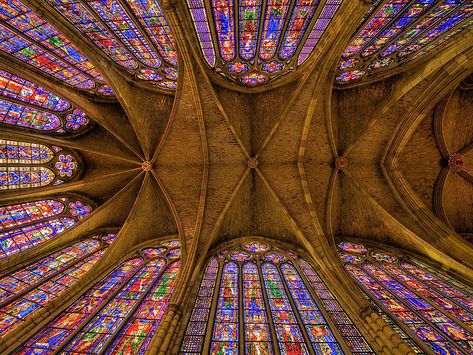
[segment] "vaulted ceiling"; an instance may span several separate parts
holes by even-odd
[[[299,1],[310,9],[296,36],[290,32],[291,18],[288,14],[282,28],[299,41],[294,56],[265,58],[260,49],[259,59],[245,59],[249,72],[268,76],[262,81],[245,82],[241,75],[230,76],[229,66],[237,59],[221,57],[228,40],[219,43],[223,23],[207,21],[208,31],[192,24],[198,10],[234,26],[233,37],[242,30],[236,15],[247,6],[258,7],[258,42],[265,36],[262,15],[271,4],[294,15],[298,9],[294,1],[242,1],[231,17],[224,9],[226,1],[161,1],[158,8],[154,2],[111,0],[95,1],[23,0],[25,6],[12,15],[1,14],[2,35],[0,68],[41,85],[79,107],[94,123],[90,129],[74,134],[53,134],[1,124],[1,138],[57,145],[79,152],[84,169],[80,178],[70,183],[34,189],[4,191],[0,196],[1,205],[69,192],[86,195],[100,205],[90,217],[59,237],[30,250],[0,261],[0,269],[42,254],[96,229],[113,226],[121,227],[118,238],[94,270],[104,270],[123,256],[134,246],[150,239],[178,234],[183,243],[184,272],[202,264],[209,249],[221,242],[243,235],[258,235],[283,240],[307,249],[324,269],[343,273],[335,255],[335,240],[350,236],[395,246],[429,256],[463,274],[471,276],[471,252],[473,179],[472,160],[473,133],[472,116],[473,30],[467,26],[472,9],[469,1],[419,2],[417,11],[408,1],[383,1],[374,5],[359,1]],[[404,61],[390,54],[389,68],[370,68],[379,49],[369,57],[357,54],[357,65],[342,69],[340,61],[350,59],[346,48],[360,42],[366,47],[371,43],[374,31],[395,30],[397,21],[407,21],[407,25],[388,38],[393,42],[427,18],[439,27],[422,42],[433,47],[418,47]],[[72,60],[46,40],[36,49],[56,58],[64,68],[47,72],[41,67],[45,62],[27,59],[24,42],[20,51],[9,50],[13,34],[23,41],[30,40],[19,29],[21,16],[29,10],[38,13],[34,28],[42,27],[45,20],[70,41]],[[133,40],[122,38],[119,15],[132,18]],[[275,60],[283,64],[279,74],[264,74],[263,65]],[[356,70],[366,72],[353,80],[340,80],[341,74]],[[303,51],[313,32],[320,34],[310,50]],[[204,49],[201,30],[208,33],[209,53]],[[14,5],[20,7],[15,0],[1,3],[3,10]],[[102,28],[102,36],[87,33],[92,28]],[[368,39],[358,39],[363,31],[371,34]],[[234,41],[233,52],[241,49]],[[69,69],[73,75],[60,76]],[[330,7],[330,17],[323,7]],[[38,30],[31,35],[43,36]]]

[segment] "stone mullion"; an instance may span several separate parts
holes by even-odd
[[[315,11],[311,20],[306,28],[305,32],[301,38],[292,58],[291,57],[291,62],[292,62],[297,65],[299,55],[303,48],[307,39],[309,36],[318,19],[328,0],[320,0]],[[338,12],[338,8],[337,10],[334,14],[334,15]],[[327,21],[331,22],[331,19]],[[325,32],[321,35],[325,34]]]
[[[267,7],[268,1],[271,1],[269,0],[261,0],[260,16],[259,20],[258,33],[255,50],[255,55],[253,59],[255,59],[259,58],[260,48],[262,40],[262,37],[264,26],[265,15],[264,11]]]
[[[309,354],[316,355],[313,349],[311,340],[307,332],[304,322],[303,322],[299,313],[299,309],[298,309],[287,285],[283,274],[280,269],[280,265],[274,265],[277,271],[282,285],[285,291],[286,297],[290,304],[298,326],[300,330],[304,340],[304,342],[307,346]]]
[[[91,118],[114,136],[128,151],[139,159],[141,159],[141,152],[136,149],[137,144],[136,137],[122,109],[117,105],[105,104],[111,100],[107,98],[88,96],[84,93],[78,91],[76,92],[66,84],[50,76],[46,77],[40,74],[36,68],[28,68],[21,64],[16,58],[10,57],[5,57],[0,51],[0,69],[8,71],[17,74],[28,80],[36,83],[67,99],[71,104],[76,105],[82,110]],[[43,140],[47,137],[51,140],[61,136],[46,136],[48,132],[38,131],[26,132],[24,134],[40,138]],[[8,130],[8,127],[2,127],[2,130]],[[69,140],[69,145],[73,142]],[[98,101],[104,101],[103,103]]]
[[[375,55],[381,52],[386,48],[393,43],[397,41],[397,39],[407,33],[409,29],[414,27],[421,22],[431,14],[434,10],[439,7],[435,5],[430,9],[423,15],[415,21],[402,31],[396,35],[389,41],[382,45],[382,47],[375,52]],[[434,23],[413,37],[409,39],[407,43],[398,47],[395,52],[391,53],[387,58],[391,57],[416,40],[426,33],[440,21],[442,20],[440,18],[436,20],[435,19]],[[396,18],[401,18],[408,8],[397,15]],[[452,14],[451,13],[455,12],[458,7],[457,6],[446,15]],[[442,38],[448,34],[445,34],[435,40],[434,42]],[[385,28],[380,33],[384,32]],[[369,46],[365,46],[364,49],[368,47]],[[440,3],[437,5],[441,5]],[[372,62],[373,60],[369,61]]]
[[[112,344],[114,340],[118,337],[120,332],[125,326],[129,320],[133,318],[134,314],[141,305],[146,298],[157,283],[160,282],[162,277],[166,272],[170,266],[173,262],[166,259],[166,264],[163,269],[159,275],[143,294],[136,300],[129,313],[123,320],[119,326],[119,327],[115,329],[113,334],[109,338],[107,342],[103,345],[102,349],[98,355],[104,355],[108,349]],[[144,267],[146,267],[149,262],[141,267],[139,271],[142,271]]]
[[[257,266],[259,281],[259,285],[261,289],[265,309],[265,313],[267,318],[267,322],[270,330],[270,340],[273,345],[273,350],[276,355],[281,355],[281,351],[279,347],[279,344],[275,328],[275,325],[272,314],[266,287],[265,288],[264,282],[264,278],[261,269],[262,262],[259,258],[257,261]]]
[[[379,282],[378,278],[367,271],[361,266],[362,271],[368,275],[372,279],[409,310],[415,314],[420,318],[427,324],[439,333],[443,335],[447,341],[451,338],[446,333],[433,323],[412,307],[408,302],[401,298],[395,293],[380,281]],[[417,291],[414,291],[406,285],[404,283],[376,264],[374,264],[370,261],[367,262],[374,266],[379,268],[402,285],[411,291],[417,296],[426,302],[445,315],[445,313],[439,308],[432,304],[427,300],[422,297]],[[462,353],[466,355],[467,354],[463,348],[462,348],[455,342],[450,341],[449,343],[456,349]],[[397,317],[391,317],[396,321],[397,321]],[[392,314],[389,310],[386,314]],[[398,325],[402,324],[399,320]],[[375,303],[378,299],[374,299]],[[411,330],[408,334],[412,334]]]
[[[168,64],[166,60],[162,57],[160,52],[152,38],[149,36],[147,32],[143,27],[140,22],[135,15],[128,4],[123,0],[117,0],[121,5],[126,13],[134,24],[144,39],[149,43],[151,51],[152,50],[154,50],[155,54],[159,57],[162,62],[166,62]]]
[[[387,349],[385,345],[387,338],[383,337],[387,326],[392,332],[394,335],[394,332],[380,316],[377,311],[370,306],[368,306],[360,311],[360,317],[366,321],[374,332],[373,336],[376,338],[379,337],[380,339],[379,345]],[[387,315],[388,315],[395,324],[410,337],[412,341],[428,355],[434,354],[432,350],[426,345],[403,323],[398,320],[376,297],[370,295],[370,291],[363,286],[359,285],[362,290],[373,303]],[[371,278],[397,300],[399,299],[388,289],[376,279],[369,274],[370,279]],[[378,331],[379,327],[381,330],[381,337]],[[364,272],[366,271],[360,267]],[[406,307],[410,310],[409,306]],[[399,301],[403,303],[405,302]],[[392,338],[391,334],[390,338]]]
[[[370,14],[368,17],[364,18],[363,22],[358,25],[346,45],[350,45],[352,42],[359,34],[364,27],[364,25],[369,23],[375,17],[378,12],[389,0],[382,0]],[[357,53],[351,56],[346,58],[346,59],[354,58],[358,57],[362,63],[363,59],[361,57],[361,53],[375,40],[376,36],[372,37],[367,43],[365,43]],[[394,22],[399,13],[395,17],[388,21],[388,23],[383,26],[378,33],[382,33],[387,28]],[[369,2],[374,2],[373,0]],[[359,2],[364,1],[362,0]]]
[[[207,16],[207,19],[210,31],[210,36],[214,46],[215,62],[215,67],[218,67],[222,64],[219,62],[221,57],[220,46],[218,39],[217,32],[215,27],[215,23],[214,16],[212,8],[211,0],[202,0],[204,6],[204,10]],[[200,47],[200,43],[198,43],[200,54],[202,51]],[[191,20],[192,22],[192,18],[190,15]],[[192,23],[192,28],[194,28],[193,25]],[[188,8],[188,13],[190,10]],[[167,0],[172,1],[174,0]],[[234,49],[237,50],[237,48]],[[187,8],[187,3],[186,6]]]
[[[210,354],[210,348],[213,335],[213,330],[214,326],[218,300],[222,289],[221,284],[224,266],[223,260],[219,260],[218,263],[219,264],[217,278],[216,276],[214,295],[210,308],[209,316],[206,329],[205,334],[204,342],[202,346],[202,354]]]
[[[316,304],[319,310],[322,314],[328,326],[334,335],[337,342],[342,349],[344,353],[348,354],[351,352],[349,348],[339,330],[337,326],[333,321],[330,315],[325,308],[321,301],[315,293],[311,284],[308,280],[305,274],[301,269],[299,263],[292,263],[292,264],[298,272],[300,277],[313,300]]]
[[[45,108],[37,106],[28,102],[26,102],[19,100],[19,99],[6,96],[0,96],[0,99],[24,106],[37,110],[53,114],[61,118],[66,115],[70,113],[74,110],[74,106],[64,111],[55,111],[48,108]]]
[[[275,50],[274,56],[269,59],[271,60],[278,59],[279,57],[279,51],[283,43],[286,32],[289,26],[290,20],[294,10],[296,6],[296,2],[295,1],[290,3],[286,16],[285,22],[281,29],[281,32],[280,37]]]
[[[106,248],[102,243],[101,247],[92,253],[86,254],[81,257],[68,262],[63,266],[59,269],[55,271],[50,275],[46,277],[41,277],[38,282],[24,289],[24,290],[10,298],[2,299],[0,303],[0,308],[5,306],[21,297],[25,294],[37,288],[41,284],[39,283],[44,283],[48,281],[62,272],[66,271],[70,267],[74,266],[83,260],[89,257],[95,253],[100,251]],[[17,270],[24,269],[25,268],[20,268]],[[72,246],[73,244],[68,245]]]
[[[38,47],[42,50],[47,53],[51,56],[57,59],[66,63],[81,73],[86,76],[95,83],[101,82],[95,78],[90,74],[83,69],[82,69],[75,64],[71,63],[67,57],[62,57],[41,43],[36,41],[17,29],[6,22],[2,22],[2,25],[20,37],[34,45]],[[61,48],[57,48],[58,50],[62,50]],[[18,51],[14,52],[17,53]]]
[[[104,309],[109,302],[115,298],[117,294],[121,292],[123,287],[146,266],[145,261],[137,270],[127,277],[125,281],[117,289],[104,299],[98,308],[83,320],[79,328],[76,328],[69,336],[62,340],[62,345],[56,349],[53,353],[55,355],[61,354],[64,349],[84,328],[90,321]],[[86,288],[83,289],[80,296],[75,300],[71,304],[71,305],[81,297],[111,272],[116,268],[114,267],[110,267],[110,271],[107,273],[102,273],[103,276],[100,278],[96,278],[100,281],[97,281],[93,284],[91,284]],[[126,261],[125,259],[122,263]],[[132,256],[129,257],[132,258]]]
[[[388,269],[377,265],[373,263],[375,265],[379,267],[387,274],[405,287],[412,292],[421,299],[430,305],[445,316],[458,325],[462,328],[473,334],[473,328],[457,318],[446,310],[442,308],[438,305],[412,287],[407,285],[404,281],[399,278]],[[457,305],[460,309],[461,307],[457,303],[448,296],[444,295],[438,291],[436,291],[453,303]],[[415,279],[420,282],[424,284],[423,281],[419,280],[407,271],[402,268],[402,271],[410,275]]]
[[[107,201],[100,206],[85,220],[79,221],[71,228],[63,232],[60,238],[54,237],[25,252],[21,252],[10,256],[0,261],[0,269],[10,268],[17,264],[24,262],[40,255],[49,254],[58,248],[62,247],[68,243],[80,240],[86,234],[93,230],[107,226],[109,226],[108,218],[111,212],[117,213],[117,206],[123,205],[127,197],[128,199],[134,185],[139,181],[141,174],[134,178],[116,193]],[[29,192],[22,196],[22,198],[31,197],[35,198],[43,196],[49,196],[49,193],[43,191],[41,194],[33,194]],[[72,183],[67,187],[62,189],[61,192],[71,191],[70,186],[76,183]]]

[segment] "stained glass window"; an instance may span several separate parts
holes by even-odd
[[[224,0],[187,0],[188,7],[192,18],[201,50],[207,63],[221,75],[231,80],[250,87],[262,85],[284,75],[293,70],[307,59],[319,41],[343,0],[240,0],[236,1]],[[216,60],[217,55],[221,60]],[[305,36],[308,31],[309,35]]]
[[[42,330],[22,345],[17,352],[46,353],[61,351],[83,354],[98,353],[106,349],[107,353],[128,354],[144,354],[167,308],[170,296],[176,283],[179,270],[179,258],[172,251],[179,247],[178,241],[173,241],[175,246],[169,246],[164,243],[140,251],[131,258],[123,262],[77,299],[68,307],[47,324]]]
[[[75,0],[71,1],[55,0],[46,0],[57,12],[71,23],[116,63],[138,79],[155,82],[159,86],[165,88],[174,88],[177,80],[177,53],[174,46],[170,28],[165,19],[157,0],[131,0],[127,1],[115,0]]]
[[[297,354],[308,353],[309,349],[317,353],[343,354],[345,350],[353,353],[374,354],[370,347],[348,316],[309,263],[295,253],[272,246],[264,242],[257,241],[221,251],[211,258],[207,264],[181,346],[181,354],[235,354],[241,352],[252,354]]]
[[[344,83],[355,81],[367,76],[374,75],[382,69],[391,68],[419,57],[429,52],[455,35],[461,32],[472,24],[473,4],[466,0],[444,0],[440,1],[428,0],[409,1],[405,0],[388,0],[380,3],[376,10],[369,16],[343,53],[338,68],[337,82]]]
[[[469,330],[473,323],[473,315],[471,311],[473,302],[473,289],[438,272],[428,268],[423,264],[409,258],[378,250],[369,250],[364,246],[348,242],[339,244],[341,256],[346,268],[364,290],[378,306],[400,324],[406,327],[412,339],[424,344],[437,354],[456,354],[471,353],[473,349],[473,335]]]
[[[64,99],[41,86],[5,71],[0,71],[0,122],[9,125],[43,131],[59,133],[74,132],[80,131],[88,125],[89,121],[84,112],[74,107]]]
[[[50,24],[42,19],[35,13],[18,0],[3,2],[0,11],[0,50],[13,56],[22,62],[30,65],[64,82],[77,88],[92,92],[100,87],[104,80],[100,73],[94,66],[66,37]]]
[[[35,312],[45,307],[48,303],[57,298],[80,279],[100,259],[108,245],[98,235],[73,244],[43,258],[7,275],[0,278],[0,338],[5,337],[14,330],[22,323],[33,316]]]
[[[0,207],[0,259],[24,251],[59,235],[65,231],[71,228],[79,221],[84,219],[89,215],[93,208],[91,203],[81,198],[69,197],[63,197],[59,198],[51,198],[4,206]]]
[[[75,152],[55,146],[49,146],[40,144],[0,139],[0,190],[26,188],[34,188],[60,184],[64,182],[73,180],[77,175],[79,171],[78,160]]]

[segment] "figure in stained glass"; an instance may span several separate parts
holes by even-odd
[[[201,351],[207,347],[212,354],[235,354],[239,352],[240,341],[245,344],[243,350],[261,354],[271,354],[278,351],[284,354],[307,353],[309,348],[319,353],[342,354],[341,348],[338,343],[344,338],[336,338],[318,307],[327,304],[337,326],[344,327],[351,325],[351,332],[347,344],[350,348],[359,347],[363,353],[373,353],[369,346],[309,264],[303,260],[298,264],[299,257],[294,253],[285,249],[273,247],[268,243],[252,242],[217,252],[218,258],[212,258],[206,268],[193,310],[181,348],[181,354],[190,351]],[[216,298],[215,318],[209,319],[212,310],[211,295]],[[205,343],[205,329],[213,329]],[[221,279],[219,287],[215,287],[218,271]],[[311,292],[319,295],[320,299],[315,299]],[[308,287],[306,282],[313,286],[312,291]],[[204,317],[197,316],[205,310]],[[304,276],[300,273],[299,267],[303,270]]]

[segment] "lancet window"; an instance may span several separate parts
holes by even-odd
[[[104,79],[100,73],[84,54],[51,24],[41,18],[18,0],[3,1],[0,11],[0,50],[14,57],[21,63],[26,63],[47,74],[76,88],[95,93],[104,83]]]
[[[235,2],[227,0],[187,0],[188,6],[203,56],[210,67],[214,68],[220,75],[246,86],[257,86],[271,81],[293,70],[306,61],[319,41],[343,0],[270,0],[266,2],[261,0],[239,0]]]
[[[34,143],[0,139],[0,190],[44,187],[50,185],[58,185],[76,178],[80,170],[78,159],[75,152],[55,146],[51,146]]]
[[[73,106],[66,100],[41,86],[5,71],[0,71],[0,123],[7,125],[11,125],[22,128],[46,132],[52,132],[61,134],[81,132],[87,127],[90,121],[86,114],[79,109]]]
[[[271,246],[264,242],[253,242],[220,251],[208,261],[187,327],[181,347],[181,354],[199,354],[203,353],[216,354],[232,353],[265,354],[322,353],[341,354],[350,352],[368,354],[373,353],[366,341],[312,266],[305,260],[292,251]]]
[[[401,0],[386,0],[381,2],[364,23],[343,53],[338,66],[339,72],[336,79],[340,84],[355,81],[367,76],[372,76],[386,68],[391,68],[422,56],[446,42],[452,37],[462,32],[473,24],[473,4],[466,0],[444,0],[440,1],[430,0],[419,0],[415,1]]]
[[[99,235],[91,237],[63,248],[24,267],[0,278],[0,339],[7,336],[23,323],[60,296],[80,279],[103,255],[110,242],[116,235],[108,234],[105,239]]]
[[[177,72],[177,54],[169,27],[157,0],[151,0],[147,1],[137,0],[124,1],[120,0],[76,0],[72,1],[52,0],[46,0],[54,9],[88,38],[116,63],[138,79],[154,82],[159,87],[172,89],[176,88]]]
[[[22,352],[68,352],[81,354],[99,353],[107,349],[107,353],[130,354],[145,353],[161,321],[176,283],[180,264],[180,243],[176,240],[169,240],[152,247],[144,248],[128,259],[124,261],[62,311],[40,331],[15,351]]]
[[[385,313],[390,315],[411,337],[438,354],[470,354],[473,350],[473,314],[471,310],[473,303],[473,289],[469,286],[458,281],[436,270],[431,269],[427,265],[407,256],[375,249],[370,249],[362,245],[348,242],[338,244],[341,258],[345,265],[346,270],[353,276],[360,286],[369,296]]]
[[[22,252],[58,236],[67,230],[71,228],[78,222],[86,218],[93,211],[93,204],[84,199],[70,196],[55,198],[49,198],[42,200],[37,200],[8,205],[0,206],[0,259]]]

